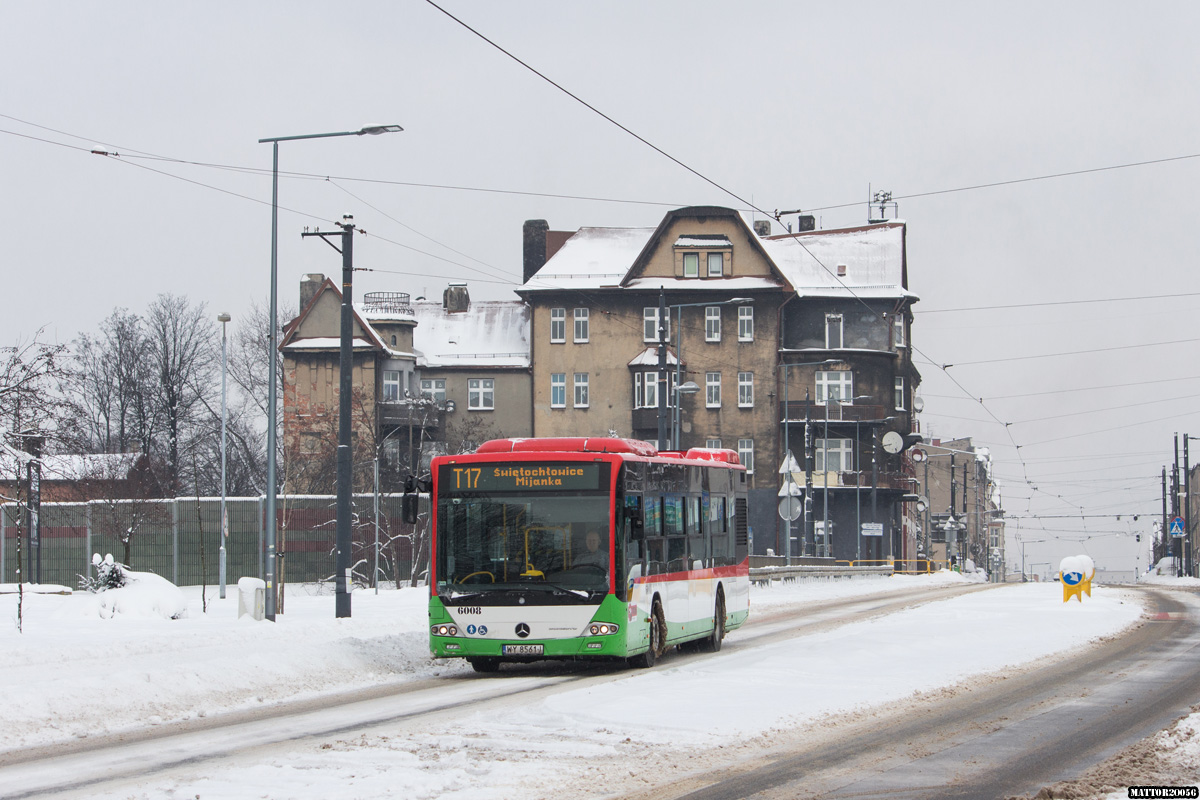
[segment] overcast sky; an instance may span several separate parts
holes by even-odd
[[[444,2],[446,11],[731,194],[679,166],[532,73],[426,2],[8,3],[0,31],[0,210],[8,226],[3,252],[6,291],[0,342],[74,340],[121,306],[140,313],[159,292],[179,294],[238,317],[269,294],[271,148],[259,138],[351,130],[373,123],[400,123],[404,133],[280,144],[280,182],[280,299],[294,307],[302,274],[339,272],[339,255],[299,231],[352,214],[370,236],[356,240],[356,293],[381,289],[439,296],[447,280],[468,280],[474,298],[508,298],[520,275],[522,221],[542,217],[557,231],[587,226],[654,226],[671,207],[701,204],[814,211],[824,229],[863,223],[870,190],[891,190],[907,223],[910,288],[920,295],[913,335],[923,380],[925,433],[991,446],[1009,520],[1009,561],[1021,560],[1014,533],[1024,538],[1027,565],[1086,551],[1107,569],[1134,568],[1133,532],[1148,532],[1161,507],[1160,471],[1173,459],[1172,434],[1200,431],[1195,309],[1200,290],[1194,187],[1200,184],[1198,4],[1081,3],[527,2]],[[94,144],[121,157],[91,155]]]

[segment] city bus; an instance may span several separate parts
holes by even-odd
[[[503,663],[559,659],[624,659],[634,666],[651,667],[672,645],[719,651],[726,632],[743,625],[749,613],[749,590],[746,471],[733,450],[696,448],[683,452],[661,452],[646,442],[614,438],[545,438],[489,440],[471,454],[435,457],[431,464],[430,649],[435,658],[466,658],[477,672],[495,672]]]

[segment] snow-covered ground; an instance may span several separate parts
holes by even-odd
[[[503,714],[479,711],[402,726],[382,726],[221,762],[156,777],[89,797],[382,797],[404,786],[403,797],[483,800],[552,795],[551,787],[571,787],[564,797],[602,797],[614,765],[674,755],[676,763],[703,765],[705,747],[735,748],[756,737],[925,695],[970,678],[1082,647],[1137,623],[1143,612],[1136,594],[1100,585],[1082,602],[1063,603],[1061,585],[1028,583],[964,595],[772,644],[739,647],[740,630],[731,633],[721,654],[704,659],[666,659],[652,670],[634,670],[505,706]],[[0,594],[0,675],[4,676],[4,724],[0,726],[0,751],[90,737],[292,700],[442,675],[473,675],[460,661],[434,662],[428,657],[425,589],[354,593],[352,618],[334,619],[334,597],[291,586],[276,623],[237,619],[237,587],[231,586],[224,601],[209,587],[205,614],[198,587],[184,588],[188,615],[176,621],[130,609],[117,615],[95,595],[25,595],[22,633],[16,631],[16,596]],[[751,590],[752,615],[903,588],[935,588],[971,578],[943,572],[930,576],[782,584]],[[1196,717],[1184,722],[1164,749],[1196,761]]]

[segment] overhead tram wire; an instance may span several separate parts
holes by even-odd
[[[583,104],[636,138],[694,174],[700,177],[714,186],[730,195],[744,204],[749,205],[753,210],[757,210],[765,216],[773,216],[764,209],[760,209],[752,203],[748,203],[742,198],[714,181],[709,179],[664,151],[658,148],[631,131],[595,109],[558,85],[510,54],[470,28],[446,12],[435,4],[431,2],[430,4],[441,10],[453,19],[466,27],[481,38],[499,49],[511,58],[537,74],[544,79],[579,102]],[[1070,175],[1081,174],[1085,172],[1093,172],[1108,169],[1114,169],[1138,166],[1143,166],[1156,163],[1162,163],[1166,161],[1178,160],[1181,158],[1190,158],[1198,156],[1186,156],[1173,159],[1163,159],[1151,161],[1138,162],[1133,164],[1120,165],[1066,173],[1060,173],[1048,176],[1042,176],[1035,178],[1020,179],[993,184],[985,184],[972,187],[962,187],[958,189],[944,190],[911,195],[902,195],[895,199],[905,199],[953,192],[964,191],[971,189],[987,188],[993,186],[1053,178],[1064,177]],[[977,400],[988,414],[997,423],[1005,426],[1007,431],[1008,425],[1001,420],[987,407],[982,398],[975,398],[962,384],[955,376],[950,375],[945,365],[939,366],[937,362],[929,358],[925,353],[915,346],[912,346],[913,351],[928,359],[928,363],[934,366],[938,366],[950,379],[952,383],[958,387],[966,397],[971,397],[972,400]],[[865,306],[865,302],[851,289],[847,286],[822,262],[817,258],[799,241],[797,237],[793,236],[793,238],[813,259],[820,266],[836,280],[843,285],[847,292]],[[1008,435],[1012,446],[1016,451],[1026,476],[1026,483],[1032,486],[1032,482],[1029,480],[1028,475],[1027,465],[1021,455],[1020,451],[1022,446],[1016,443],[1015,439],[1009,430]],[[18,134],[7,131],[0,131],[0,132],[9,133],[26,138],[34,139],[61,146],[72,147],[62,143],[41,139],[23,134]],[[146,158],[158,158],[161,160],[173,160],[179,163],[190,163],[198,165],[203,165],[199,162],[187,162],[177,159],[165,159],[161,157],[149,155],[145,155]],[[413,248],[390,240],[384,239],[390,243],[413,250],[417,252],[423,252]],[[216,187],[208,186],[210,188],[232,194],[241,197],[245,196]],[[296,173],[296,177],[310,177],[313,179],[321,179],[321,176],[307,176],[300,173]],[[182,180],[189,180],[172,174],[171,173],[161,172],[162,174]],[[11,116],[0,114],[2,116],[22,122],[25,124],[30,124]],[[243,171],[256,172],[261,172],[265,175],[265,170],[246,169]],[[835,207],[831,206],[827,206],[810,210],[826,210]],[[244,168],[236,168],[222,167],[219,165],[209,165],[218,168],[225,168],[242,170]],[[861,205],[861,201],[854,203],[844,205],[847,207]],[[574,198],[578,199],[607,200],[603,198]],[[194,181],[189,181],[198,185],[207,186],[206,184]],[[465,189],[470,187],[434,187],[437,188],[461,188]],[[382,183],[395,183],[399,184],[402,182],[376,181]],[[677,204],[655,203],[657,205],[679,205]],[[457,263],[446,259],[440,259],[452,264]],[[456,264],[455,265],[470,269],[466,265]],[[351,178],[342,178],[342,180],[359,180]],[[649,201],[627,201],[630,202],[641,202],[646,203]],[[430,254],[425,254],[437,258],[441,258]],[[410,273],[396,273],[399,274],[412,274]],[[64,134],[65,135],[75,136],[72,134]],[[76,149],[87,149],[85,148],[73,148]],[[54,130],[47,128],[43,128],[49,130]],[[250,199],[254,200],[254,198],[245,198]],[[870,310],[874,313],[873,309]]]
[[[508,277],[510,283],[515,283],[512,275],[505,275],[502,269],[453,248],[421,232],[396,218],[364,199],[353,193],[333,180],[327,178],[327,182],[352,198],[400,226],[458,255],[471,260],[493,271],[496,277]]]
[[[1078,300],[1069,300],[987,306],[939,309],[922,309],[922,315],[945,313],[959,313],[998,310],[1010,310],[1015,309],[1103,303],[1114,303],[1135,301],[1173,299],[1200,296],[1200,292],[1185,292],[1165,295],[1158,295],[1114,298],[1102,298]]]
[[[725,187],[644,138],[551,79],[431,0],[426,0],[427,3],[488,44],[596,114],[695,176],[733,198],[770,218],[770,213]],[[791,238],[823,269],[856,300],[873,315],[878,314],[832,270],[805,246],[796,234]],[[967,395],[972,396],[956,377],[943,368],[943,372]],[[1005,430],[1013,445],[1019,451],[1019,446],[1006,425]],[[984,406],[986,412],[999,423],[1004,424],[992,411]],[[913,344],[912,352],[928,357]]]

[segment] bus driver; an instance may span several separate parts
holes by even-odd
[[[607,569],[608,563],[608,554],[606,549],[602,549],[602,537],[597,530],[593,529],[588,531],[585,537],[586,552],[581,552],[579,556],[574,559],[573,566],[592,565]]]

